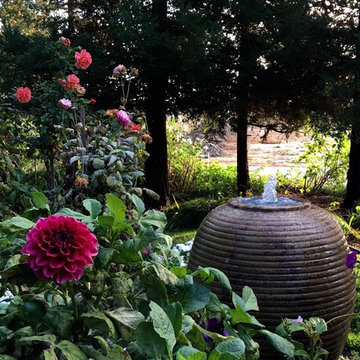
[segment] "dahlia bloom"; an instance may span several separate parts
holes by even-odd
[[[120,123],[123,126],[121,127],[126,127],[130,125],[131,121],[129,116],[127,112],[123,110],[119,110],[117,114],[117,118]]]
[[[65,98],[61,98],[63,99],[60,99],[58,103],[59,103],[59,105],[65,109],[67,109],[71,108],[72,104],[71,100]]]
[[[60,37],[59,40],[63,46],[67,46],[67,47],[71,45],[71,43],[69,39],[64,37]]]
[[[72,75],[68,75],[66,81],[62,84],[64,84],[65,89],[70,90],[75,90],[79,85],[80,87],[80,79],[74,74],[70,74]]]
[[[82,52],[76,52],[75,55],[76,62],[75,65],[78,69],[82,69],[84,70],[88,68],[91,64],[92,62],[92,58],[89,52],[88,52],[84,49],[80,51]]]
[[[47,218],[40,218],[32,229],[26,235],[27,242],[22,250],[22,254],[29,254],[28,263],[29,267],[33,270],[38,278],[42,280],[53,278],[56,284],[61,284],[68,281],[81,279],[84,267],[93,264],[93,257],[98,254],[96,236],[90,232],[86,225],[79,221],[71,217],[65,216],[50,216]]]
[[[346,256],[346,266],[347,268],[352,269],[354,268],[357,261],[357,251],[354,251],[350,253]]]
[[[31,90],[27,87],[19,87],[15,95],[15,98],[21,103],[28,103],[31,99]]]
[[[127,73],[125,72],[127,71],[125,66],[121,64],[120,64],[114,68],[113,72],[113,76],[114,78],[118,78]]]

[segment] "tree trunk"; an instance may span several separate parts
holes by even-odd
[[[146,104],[146,113],[149,130],[153,139],[152,143],[147,145],[147,150],[150,155],[145,164],[145,169],[146,187],[154,191],[160,196],[159,201],[151,198],[146,198],[146,204],[150,207],[157,207],[168,205],[169,201],[169,189],[168,166],[167,148],[166,127],[166,114],[167,110],[166,103],[166,96],[168,77],[161,69],[157,69],[148,81],[148,100]],[[154,0],[152,10],[153,16],[157,19],[159,32],[166,31],[167,9],[167,0]],[[163,54],[159,49],[155,49],[154,53]]]
[[[237,118],[237,191],[239,195],[245,196],[246,192],[249,188],[249,176],[248,161],[247,138],[247,126],[248,128],[246,106],[243,106]]]
[[[74,36],[75,32],[75,16],[76,4],[76,0],[68,0],[67,5],[68,24],[68,28],[66,34],[71,38]]]
[[[349,167],[347,175],[347,182],[346,193],[342,207],[349,209],[353,208],[356,201],[360,200],[360,124],[353,124],[351,134],[351,142],[349,158]]]

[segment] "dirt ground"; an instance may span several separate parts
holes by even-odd
[[[249,169],[264,168],[264,172],[268,171],[275,174],[278,170],[285,172],[293,168],[293,161],[299,157],[303,151],[303,146],[306,141],[310,140],[310,137],[300,133],[296,133],[291,135],[287,138],[282,134],[271,132],[270,133],[264,142],[261,137],[264,134],[258,129],[254,128],[250,128],[248,133]],[[209,160],[219,162],[224,165],[236,165],[236,133],[232,132],[228,130],[224,139],[220,143],[219,145],[223,152],[222,156],[213,157]]]

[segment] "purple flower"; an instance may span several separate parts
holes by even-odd
[[[119,122],[122,126],[124,128],[130,125],[131,121],[129,116],[127,112],[123,110],[120,110],[117,114],[117,118]]]
[[[347,268],[352,269],[354,268],[357,261],[357,251],[354,251],[350,253],[346,256],[346,264]]]
[[[296,324],[304,322],[303,321],[303,319],[299,314],[298,318],[290,321],[290,324]]]
[[[209,320],[208,318],[207,326],[205,326],[205,322],[203,320],[200,324],[201,327],[211,332],[221,334],[226,337],[230,335],[229,334],[226,329],[224,329],[223,325],[219,322],[217,318],[210,318]],[[211,343],[213,340],[208,335],[204,334],[202,335],[207,343]]]

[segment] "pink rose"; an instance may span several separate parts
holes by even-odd
[[[78,52],[75,53],[75,57],[76,61],[75,65],[78,69],[82,69],[84,70],[89,67],[92,62],[92,58],[89,52],[87,52],[84,48],[80,53]]]
[[[123,110],[120,110],[117,114],[117,118],[120,123],[122,126],[124,128],[130,125],[131,121],[129,116],[127,112]]]
[[[65,109],[67,109],[71,108],[72,104],[71,100],[65,98],[61,98],[63,99],[60,99],[58,103],[59,103],[59,105]]]
[[[64,84],[65,89],[70,90],[75,90],[80,84],[80,79],[74,74],[72,74],[67,76],[67,79]]]
[[[27,87],[19,87],[15,95],[15,98],[21,103],[28,103],[31,99],[31,90]]]

